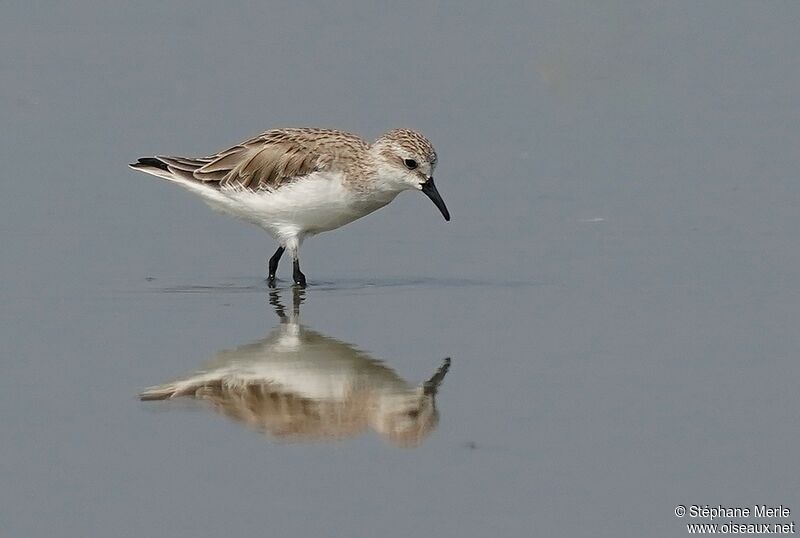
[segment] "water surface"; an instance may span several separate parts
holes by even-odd
[[[678,2],[661,5],[539,3],[410,3],[390,8],[353,3],[324,8],[295,5],[78,1],[57,5],[11,2],[0,17],[0,146],[4,187],[0,202],[0,536],[269,536],[683,536],[686,528],[672,513],[676,504],[779,504],[800,510],[798,487],[800,263],[798,88],[800,84],[800,8],[790,3]],[[303,245],[303,268],[310,282],[295,322],[281,322],[293,315],[293,293],[285,279],[272,295],[263,279],[274,244],[259,230],[215,214],[183,190],[125,168],[140,154],[207,154],[273,126],[314,125],[341,128],[373,137],[397,125],[417,128],[432,139],[439,153],[436,182],[454,218],[447,224],[425,197],[405,193],[384,210]],[[352,350],[344,386],[361,376],[364,400],[311,398],[284,369],[280,391],[274,378],[238,411],[255,409],[274,424],[320,433],[296,437],[229,415],[210,384],[198,393],[162,402],[139,402],[141,390],[196,371],[218,355],[258,346],[291,323],[326,343],[301,379],[335,379],[341,369],[325,360],[330,349]],[[405,425],[421,424],[414,442],[393,442],[374,394],[399,395]],[[425,386],[448,356],[452,364],[434,399]],[[352,426],[323,421],[346,408],[354,410]]]

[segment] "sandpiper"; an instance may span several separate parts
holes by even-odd
[[[299,266],[299,248],[306,237],[341,227],[388,204],[402,191],[416,189],[426,194],[449,222],[450,214],[434,183],[433,172],[437,163],[437,155],[430,141],[418,132],[408,129],[393,129],[369,144],[359,136],[337,130],[316,128],[285,128],[270,130],[213,155],[202,157],[157,156],[140,158],[131,168],[169,180],[197,194],[214,209],[257,225],[274,237],[280,245],[268,262],[268,282],[273,287],[279,260],[287,248],[293,260],[293,277],[295,284],[305,287],[306,279]]]
[[[292,310],[285,309],[276,290],[270,292],[270,300],[281,323],[261,340],[217,353],[207,365],[190,374],[143,391],[140,395],[141,400],[169,400],[184,397],[205,402],[228,417],[281,440],[296,441],[332,440],[352,437],[370,429],[394,444],[407,447],[419,446],[438,425],[437,393],[451,365],[447,357],[428,380],[416,386],[407,382],[385,363],[353,345],[315,331],[300,321],[300,307],[305,291],[294,286]]]

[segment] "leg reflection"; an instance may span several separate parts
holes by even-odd
[[[281,440],[307,441],[349,438],[371,429],[392,443],[402,446],[418,446],[438,425],[439,415],[436,405],[436,395],[452,363],[448,357],[427,381],[417,386],[408,383],[382,361],[353,345],[315,331],[300,322],[300,308],[306,297],[304,288],[292,287],[292,312],[288,316],[277,289],[269,292],[269,301],[280,321],[265,338],[216,354],[205,367],[179,379],[142,391],[141,400],[165,400],[180,397],[188,397],[203,401],[230,418]]]

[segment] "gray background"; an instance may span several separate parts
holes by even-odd
[[[0,17],[0,248],[0,533],[4,536],[385,536],[684,536],[686,521],[673,516],[674,505],[780,503],[799,511],[798,478],[800,206],[800,6],[794,2],[505,2],[410,2],[382,7],[346,2],[336,7],[186,2],[5,2]],[[373,434],[333,444],[278,444],[198,406],[148,406],[135,400],[139,389],[196,368],[218,351],[262,338],[276,322],[263,282],[264,262],[275,246],[262,231],[212,213],[188,193],[124,166],[141,154],[207,154],[272,126],[334,126],[372,138],[394,126],[412,126],[432,138],[441,157],[436,180],[454,218],[448,225],[425,197],[406,193],[383,211],[305,244],[302,265],[311,282],[302,319],[317,331],[367,350],[412,381],[424,379],[445,355],[454,363],[439,396],[440,428],[417,450],[393,448]]]

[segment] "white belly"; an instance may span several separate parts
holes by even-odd
[[[264,229],[283,244],[288,240],[302,241],[303,237],[335,229],[366,215],[389,203],[397,194],[393,193],[366,196],[343,185],[341,173],[316,173],[275,190],[256,193],[236,190],[224,191],[212,197],[204,197],[213,208],[253,223]]]

